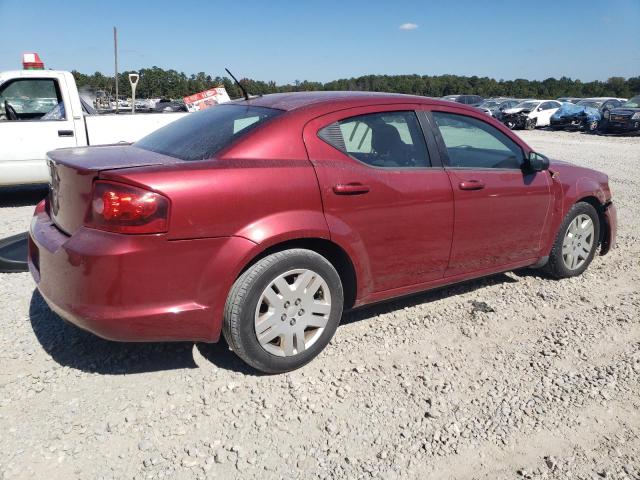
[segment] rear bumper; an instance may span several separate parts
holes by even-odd
[[[255,246],[253,242],[237,237],[169,241],[162,235],[120,235],[82,227],[71,236],[62,233],[52,222],[46,211],[37,211],[31,223],[29,246],[29,268],[40,292],[52,310],[68,321],[103,338],[120,341],[217,341],[221,331],[223,307],[229,290],[241,263]]]
[[[617,231],[617,211],[615,205],[611,202],[604,206],[605,208],[604,214],[607,227],[603,237],[600,253],[600,255],[605,255],[613,248],[615,248]]]

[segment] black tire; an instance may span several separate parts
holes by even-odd
[[[537,123],[537,119],[535,118],[531,119],[526,119],[524,128],[527,130],[534,130],[536,127]]]
[[[223,334],[231,349],[246,363],[262,372],[271,374],[287,372],[301,367],[309,362],[323,350],[332,338],[341,320],[344,298],[342,283],[336,270],[328,260],[314,251],[303,249],[291,249],[269,255],[259,261],[246,270],[235,282],[228,296],[224,311]],[[309,269],[318,273],[327,283],[331,296],[331,307],[328,321],[320,337],[307,349],[292,356],[278,356],[268,352],[259,344],[255,331],[254,318],[257,304],[265,288],[278,276],[288,271],[302,268]]]
[[[550,253],[548,262],[545,269],[550,275],[558,279],[573,277],[580,275],[587,269],[594,257],[600,242],[600,220],[597,212],[591,204],[584,202],[577,202],[570,210],[565,217],[558,231],[557,235]],[[562,253],[562,248],[565,235],[572,221],[582,213],[590,217],[594,226],[594,240],[590,252],[582,265],[574,270],[568,268],[565,264]]]

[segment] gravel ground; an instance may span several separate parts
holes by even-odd
[[[261,377],[241,363],[224,344],[120,344],[107,342],[65,324],[45,306],[28,274],[0,274],[0,480],[19,478],[104,479],[137,478],[350,478],[517,478],[640,479],[640,176],[640,139],[537,131],[521,133],[534,148],[549,155],[608,172],[620,216],[619,247],[606,257],[596,258],[585,276],[556,282],[529,271],[508,273],[350,313],[323,354],[304,369],[285,375]],[[43,190],[0,191],[0,238],[27,229],[34,203]]]

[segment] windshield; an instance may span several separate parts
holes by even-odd
[[[593,108],[598,109],[602,106],[603,102],[599,102],[586,100],[582,100],[576,103],[576,105]]]
[[[630,99],[622,105],[622,107],[635,108],[640,108],[640,96],[635,96]]]
[[[173,122],[143,138],[134,144],[136,147],[188,161],[208,159],[237,139],[266,121],[283,113],[281,110],[243,105],[227,105],[214,106],[199,112],[192,113],[179,120]]]
[[[541,102],[533,101],[526,101],[520,103],[514,107],[513,108],[523,109],[532,110],[536,108]]]
[[[495,101],[486,101],[479,105],[479,108],[485,108],[489,109],[496,108],[498,107],[499,103]]]

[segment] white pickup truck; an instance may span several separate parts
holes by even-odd
[[[133,142],[159,128],[189,113],[135,114],[117,114],[98,115],[80,96],[73,76],[70,72],[49,70],[22,70],[0,72],[0,186],[48,182],[48,170],[45,159],[47,152],[58,148],[128,142]]]

